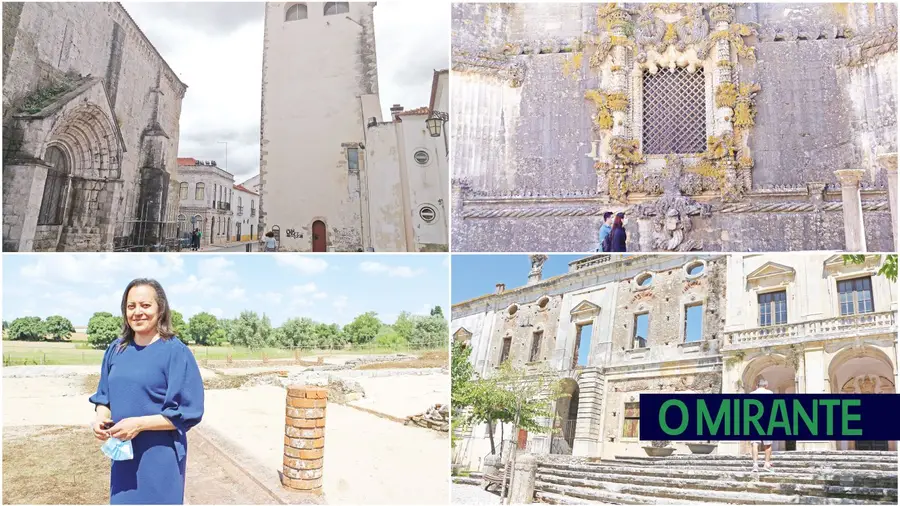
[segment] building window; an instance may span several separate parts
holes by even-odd
[[[529,362],[535,362],[540,360],[543,331],[537,331],[533,333],[532,346],[531,351],[529,358]]]
[[[684,328],[685,342],[694,342],[702,340],[703,321],[703,304],[699,303],[685,306],[685,326]]]
[[[654,74],[645,70],[643,84],[643,145],[645,154],[690,154],[706,152],[706,128],[705,80],[702,67],[692,73],[683,68],[677,68],[673,71],[663,69]]]
[[[305,19],[308,17],[308,12],[306,4],[292,4],[287,10],[285,16],[285,21],[295,21]]]
[[[324,8],[324,15],[326,16],[340,14],[345,13],[349,13],[349,2],[326,2]]]
[[[430,162],[430,157],[427,151],[423,150],[417,150],[414,154],[413,159],[420,165],[426,165]]]
[[[576,326],[576,336],[575,351],[572,363],[572,370],[579,366],[587,366],[589,361],[589,357],[592,333],[592,323],[585,324],[580,324]]]
[[[427,223],[433,222],[436,218],[436,212],[434,208],[430,206],[424,206],[420,209],[419,214],[420,218]]]
[[[62,149],[56,146],[51,146],[46,149],[44,160],[49,166],[44,187],[37,224],[42,225],[61,225],[63,221],[63,214],[66,188],[68,184],[68,176],[69,168],[68,159]]]
[[[204,200],[205,198],[205,187],[204,183],[198,183],[196,184],[195,193],[195,200]]]
[[[638,402],[629,402],[625,403],[624,416],[623,431],[622,436],[625,438],[639,438],[639,428],[640,410]]]
[[[638,286],[643,287],[648,287],[652,284],[653,280],[652,274],[644,274],[640,276],[636,279]]]
[[[189,189],[189,185],[187,182],[183,182],[181,183],[180,184],[180,199],[185,201],[188,197]]]
[[[348,167],[349,171],[354,172],[359,170],[359,159],[358,148],[347,148],[347,153]]]
[[[759,324],[761,327],[773,325],[782,325],[787,323],[786,291],[777,291],[758,295],[759,311]]]
[[[687,275],[690,277],[696,277],[703,273],[705,269],[705,265],[701,262],[697,262],[687,265],[685,270]]]
[[[841,316],[848,315],[874,312],[871,281],[870,277],[861,278],[839,281],[838,286]]]
[[[506,362],[509,357],[511,346],[511,340],[512,340],[511,336],[506,336],[508,337],[504,337],[503,342],[499,364],[501,365]]]
[[[634,315],[634,326],[632,348],[635,349],[646,348],[649,334],[649,313],[642,313]]]

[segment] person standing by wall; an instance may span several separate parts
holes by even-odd
[[[765,454],[765,459],[764,470],[770,472],[774,472],[774,471],[771,465],[772,445],[773,441],[764,441],[754,442],[752,444],[753,462],[753,471],[758,473],[759,469],[757,461],[759,445],[761,445]],[[760,378],[758,381],[758,388],[750,394],[773,394],[773,392],[767,388],[769,382],[764,378]]]

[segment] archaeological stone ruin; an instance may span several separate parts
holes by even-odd
[[[625,212],[629,251],[780,251],[805,250],[890,251],[896,249],[897,125],[897,4],[454,4],[452,8],[453,248],[457,251],[596,251],[599,247],[598,232],[604,211]]]

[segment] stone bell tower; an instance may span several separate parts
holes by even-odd
[[[365,178],[365,127],[371,120],[382,121],[378,97],[373,11],[376,3],[352,2],[266,3],[262,88],[260,181],[260,232],[276,231],[283,251],[356,251],[367,246],[363,239],[368,222],[368,197]]]

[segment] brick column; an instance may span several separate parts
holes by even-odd
[[[860,181],[866,171],[860,169],[845,169],[834,171],[841,185],[845,238],[845,252],[866,252],[866,247],[860,193]]]
[[[289,386],[287,390],[282,485],[288,489],[318,494],[322,493],[325,412],[327,397],[327,389],[303,386]]]

